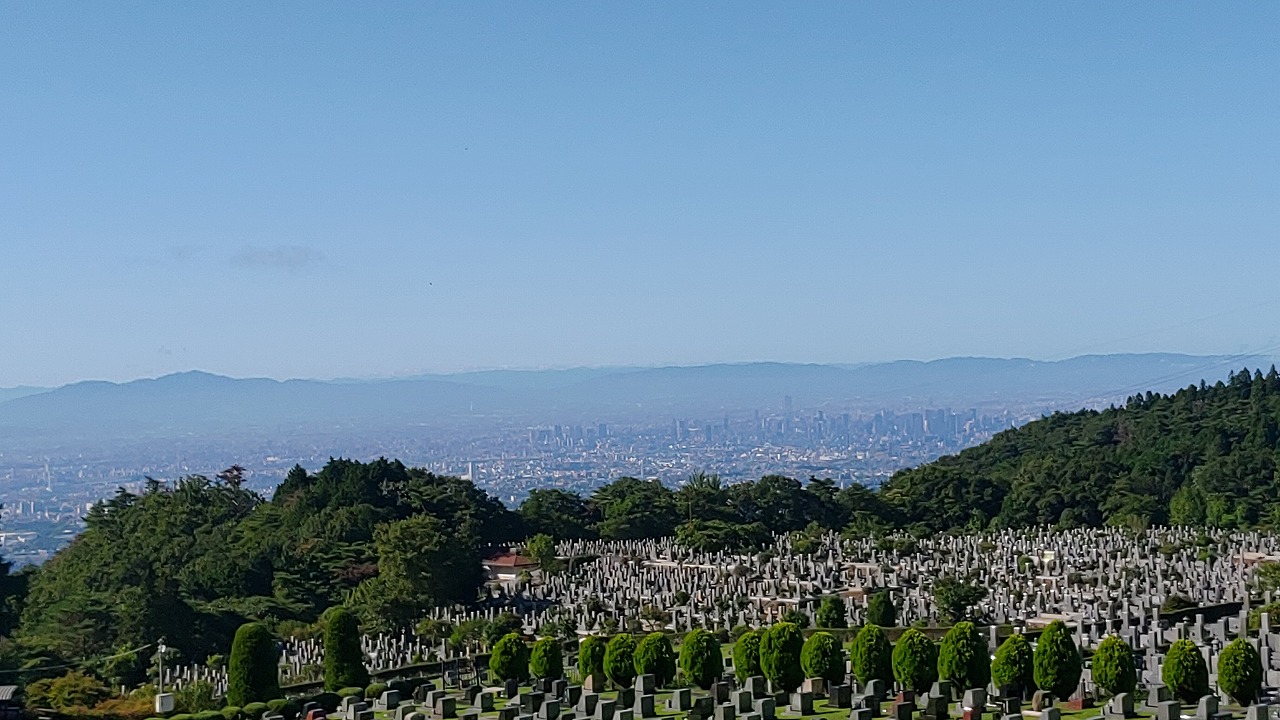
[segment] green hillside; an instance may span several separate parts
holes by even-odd
[[[1044,524],[1067,526],[1111,524],[1206,524],[1224,527],[1280,526],[1280,479],[1276,474],[1280,416],[1280,379],[1274,367],[1267,375],[1246,370],[1231,375],[1227,382],[1186,388],[1171,395],[1148,394],[1131,397],[1123,408],[1055,415],[1000,434],[982,445],[915,469],[898,472],[879,493],[885,502],[902,513],[902,521],[932,529],[1010,527]]]

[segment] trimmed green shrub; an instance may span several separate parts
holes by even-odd
[[[896,609],[888,591],[883,590],[873,594],[867,604],[867,622],[882,627],[894,627],[896,623]]]
[[[370,700],[376,699],[384,692],[389,689],[389,685],[379,682],[370,684],[365,688],[364,695],[365,699]]]
[[[1013,635],[1004,641],[998,648],[991,666],[991,671],[993,682],[997,689],[1006,688],[1020,694],[1035,687],[1034,664],[1033,650],[1025,636],[1019,633]]]
[[[199,711],[193,715],[193,720],[224,720],[221,712],[214,710]]]
[[[1109,694],[1130,693],[1135,689],[1137,680],[1136,670],[1132,650],[1123,639],[1115,635],[1108,635],[1099,645],[1092,658],[1091,672],[1094,682]]]
[[[657,687],[667,687],[674,678],[676,670],[676,654],[667,636],[661,632],[652,632],[644,637],[637,645],[633,657],[634,668],[638,675],[647,674],[654,675]]]
[[[273,713],[281,713],[285,705],[285,698],[277,698],[268,701],[266,703],[269,710]]]
[[[564,675],[562,648],[558,639],[550,637],[545,637],[534,643],[530,656],[529,668],[532,675],[539,678],[548,679],[561,679]]]
[[[741,635],[734,643],[732,654],[735,673],[739,680],[744,680],[749,677],[763,675],[760,659],[760,651],[761,635],[759,631],[752,630]]]
[[[363,698],[364,691],[363,687],[353,687],[342,688],[336,692],[340,698],[351,697]]]
[[[505,681],[509,680],[522,681],[528,678],[529,664],[529,653],[528,648],[520,635],[516,633],[509,633],[499,639],[493,647],[489,661],[490,671],[498,678]]]
[[[321,692],[312,697],[312,701],[317,703],[328,713],[336,712],[341,702],[341,696],[336,692]]]
[[[1065,624],[1059,620],[1055,620],[1042,632],[1037,641],[1033,657],[1034,678],[1036,685],[1042,690],[1049,691],[1057,698],[1067,698],[1075,691],[1082,673],[1083,663],[1079,650]]]
[[[679,662],[681,671],[686,680],[707,691],[723,672],[723,662],[719,642],[715,637],[701,629],[695,629],[686,635],[680,647]]]
[[[817,625],[822,628],[844,629],[848,627],[846,614],[847,610],[844,599],[837,595],[830,595],[823,598],[815,616]]]
[[[804,643],[802,631],[793,623],[779,622],[764,631],[760,639],[759,655],[761,668],[765,676],[776,690],[789,693],[795,690],[804,679],[804,673],[800,663],[800,657]]]
[[[891,660],[894,677],[898,683],[908,690],[917,693],[922,693],[928,690],[937,679],[937,649],[935,644],[917,628],[908,628],[901,636],[892,653]]]
[[[584,677],[591,675],[602,675],[604,671],[604,660],[606,648],[606,640],[602,637],[593,635],[583,639],[579,646],[578,664],[580,674]]]
[[[179,713],[170,717],[169,720],[193,720],[193,715],[189,713]]]
[[[894,678],[891,661],[892,647],[879,625],[867,624],[860,629],[855,638],[851,651],[851,658],[854,675],[862,685],[873,679],[879,679],[886,682],[892,682]]]
[[[221,714],[224,720],[240,720],[244,716],[242,708],[237,706],[227,706],[221,709]]]
[[[243,706],[255,701],[267,701],[281,696],[278,680],[278,655],[275,640],[266,626],[261,623],[254,622],[242,625],[235,634],[228,663],[228,677],[227,704]]]
[[[938,655],[938,674],[941,679],[949,681],[954,689],[960,691],[976,688],[985,688],[991,679],[991,668],[987,645],[972,622],[959,622],[946,633],[941,642]]]
[[[251,720],[256,720],[262,716],[268,709],[267,704],[262,702],[254,702],[243,706],[243,712],[245,716]]]
[[[636,640],[629,634],[620,634],[610,639],[606,645],[603,663],[605,676],[619,688],[627,688],[631,686],[635,676],[635,667],[634,656],[636,648]]]
[[[845,665],[842,648],[839,641],[830,633],[823,631],[817,631],[804,642],[801,652],[801,666],[806,678],[822,678],[833,684],[838,683],[845,675]]]
[[[1261,661],[1258,651],[1243,638],[1237,638],[1223,649],[1218,660],[1218,677],[1219,687],[1239,705],[1243,707],[1253,704],[1258,698],[1262,687],[1263,675]]]
[[[365,665],[360,639],[359,625],[355,616],[343,607],[334,607],[323,615],[323,651],[324,685],[326,690],[335,691],[345,687],[366,686],[370,684],[370,675]]]
[[[1170,647],[1162,667],[1162,680],[1176,699],[1185,704],[1195,704],[1203,696],[1209,692],[1207,667],[1200,652],[1192,641],[1184,639],[1174,642]]]

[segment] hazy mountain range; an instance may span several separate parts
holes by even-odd
[[[717,417],[726,413],[781,409],[788,395],[796,408],[865,409],[949,406],[955,408],[1009,403],[1086,405],[1115,401],[1135,392],[1172,390],[1204,379],[1212,383],[1241,367],[1268,367],[1272,359],[1255,356],[1195,356],[1171,354],[1088,355],[1061,361],[977,358],[953,358],[926,362],[908,361],[855,365],[756,363],[646,368],[582,368],[565,370],[487,371],[381,380],[306,380],[236,379],[200,372],[188,372],[123,383],[89,381],[53,388],[0,389],[0,432],[23,434],[182,434],[236,428],[373,428],[409,424],[433,425],[498,418],[523,422],[616,422],[674,417]]]

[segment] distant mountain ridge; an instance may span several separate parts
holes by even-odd
[[[963,407],[1012,402],[1092,404],[1146,390],[1171,391],[1204,380],[1214,381],[1243,366],[1267,367],[1271,358],[1252,356],[1195,356],[1172,354],[1089,355],[1057,361],[971,357],[849,365],[756,362],[646,368],[582,368],[540,371],[500,370],[365,381],[278,380],[262,378],[233,378],[197,371],[121,383],[89,381],[0,397],[0,428],[55,433],[73,430],[185,434],[225,428],[368,428],[490,419],[519,422],[624,421],[632,418],[715,417],[725,413],[781,409],[789,396],[796,408]]]

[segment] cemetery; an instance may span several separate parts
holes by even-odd
[[[608,720],[674,717],[696,720],[771,720],[778,718],[1028,720],[1153,718],[1157,720],[1268,720],[1280,702],[1280,630],[1273,630],[1272,563],[1280,562],[1280,548],[1271,534],[1177,527],[1144,529],[1016,530],[982,533],[849,539],[827,533],[814,544],[779,535],[771,548],[755,554],[696,553],[670,539],[560,542],[556,550],[564,569],[490,584],[485,610],[436,612],[436,628],[519,618],[497,642],[456,643],[412,632],[350,638],[358,686],[333,679],[333,638],[287,641],[270,656],[279,695],[266,704],[247,703],[233,663],[229,671],[193,666],[169,668],[164,683],[174,689],[197,680],[212,683],[233,707],[219,717],[273,720],[338,716],[342,720]]]

